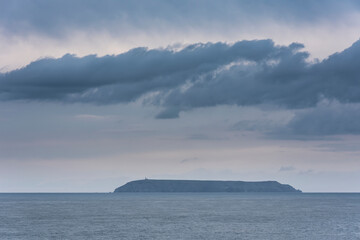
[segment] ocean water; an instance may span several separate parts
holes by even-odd
[[[360,194],[329,194],[249,193],[122,193],[116,194],[0,194],[0,239],[172,239],[207,239],[260,239],[289,240],[302,239],[345,240],[360,239]]]

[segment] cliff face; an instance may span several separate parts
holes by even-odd
[[[129,182],[119,188],[115,189],[114,193],[121,192],[302,192],[299,190],[297,190],[291,186],[274,181],[253,182],[235,181],[212,181],[190,180],[154,180],[146,179],[144,180],[138,180]]]

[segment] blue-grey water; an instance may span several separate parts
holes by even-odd
[[[0,194],[0,239],[172,239],[223,239],[272,239],[276,240],[313,239],[335,240],[342,239],[351,240],[360,238],[360,194],[333,194],[241,193],[120,193],[118,194]]]

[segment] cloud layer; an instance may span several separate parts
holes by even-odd
[[[354,0],[337,1],[333,0],[272,1],[260,0],[255,3],[249,0],[241,1],[231,0],[219,1],[213,0],[185,1],[161,0],[150,1],[140,0],[135,2],[128,0],[121,1],[111,0],[98,1],[94,0],[87,0],[67,1],[55,0],[50,2],[45,0],[14,0],[0,2],[0,72],[4,72],[25,66],[30,62],[45,56],[52,56],[58,58],[70,52],[82,56],[93,54],[103,55],[122,53],[136,47],[146,46],[153,48],[175,44],[189,44],[197,42],[233,42],[245,39],[272,39],[279,44],[287,45],[292,42],[297,41],[304,43],[307,50],[311,52],[312,57],[323,58],[335,51],[342,50],[357,39],[357,34],[360,23],[360,5],[358,1]]]
[[[285,51],[290,51],[286,48],[276,47],[271,40],[262,40],[260,41],[242,41],[231,45],[223,43],[193,44],[179,51],[175,51],[168,49],[155,49],[137,48],[120,55],[100,57],[92,55],[81,58],[68,54],[58,59],[44,59],[36,61],[21,69],[9,72],[1,76],[0,99],[5,100],[16,99],[47,100],[92,102],[98,104],[115,103],[132,101],[147,93],[158,91],[164,92],[181,87],[188,82],[196,82],[205,75],[213,72],[222,67],[239,60],[251,61],[257,63],[273,58]]]
[[[275,104],[289,108],[301,108],[315,106],[320,98],[336,99],[341,102],[360,102],[359,78],[360,42],[356,42],[349,48],[340,53],[336,53],[323,61],[314,63],[306,63],[308,53],[300,51],[303,46],[297,43],[286,46],[277,46],[270,40],[239,41],[233,44],[219,43],[195,44],[178,51],[167,49],[155,49],[137,48],[120,55],[100,57],[93,55],[80,58],[69,54],[57,59],[42,59],[34,62],[21,69],[9,72],[0,76],[0,100],[13,100],[17,99],[34,100],[52,100],[72,102],[89,102],[99,104],[127,102],[132,101],[148,93],[156,93],[151,102],[171,108],[184,109],[219,105],[223,104],[252,105],[268,103]]]
[[[358,113],[357,105],[360,101],[360,67],[360,40],[346,50],[332,55],[320,62],[308,62],[308,52],[301,51],[303,44],[293,43],[288,46],[276,46],[272,40],[254,40],[252,41],[240,41],[233,44],[223,43],[201,43],[190,45],[181,50],[136,48],[122,54],[99,57],[92,55],[80,58],[69,54],[57,59],[48,58],[35,61],[23,68],[0,75],[0,101],[17,100],[55,101],[68,103],[77,102],[96,104],[127,103],[138,100],[144,103],[163,107],[164,111],[158,114],[157,118],[177,118],[180,112],[196,108],[223,105],[253,106],[267,104],[287,109],[299,109],[312,108],[321,109],[298,114],[289,124],[288,129],[295,134],[302,133],[306,135],[314,134],[322,135],[360,132],[353,119],[347,119],[347,113],[352,111]],[[332,127],[336,122],[346,120],[346,126]],[[323,99],[328,99],[332,104],[324,106],[318,103]],[[329,124],[322,124],[323,120],[327,120]],[[314,123],[310,129],[308,122]]]
[[[42,0],[31,1],[25,0],[13,0],[11,1],[1,1],[0,6],[0,29],[11,35],[26,35],[35,32],[46,36],[63,37],[77,30],[104,30],[118,34],[133,28],[145,30],[149,27],[159,29],[166,27],[180,28],[213,26],[217,24],[224,25],[237,23],[244,26],[268,19],[272,19],[281,22],[295,22],[299,24],[312,24],[316,21],[332,20],[336,17],[341,17],[360,8],[358,1],[352,0],[337,1],[333,0],[322,0],[314,1],[310,0],[286,2],[279,0],[275,0],[270,3],[266,0],[256,1],[238,1],[234,0],[218,1],[171,1],[127,1],[105,0],[100,2],[93,0],[81,0],[73,2],[66,2],[59,0],[50,1]]]

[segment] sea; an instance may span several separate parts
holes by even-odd
[[[360,194],[356,193],[183,193],[49,193],[15,193],[10,194],[2,193],[0,197],[0,239],[142,239],[189,239],[193,240],[202,239],[206,240],[215,239],[225,240],[229,239],[300,240],[342,240],[360,239]]]

